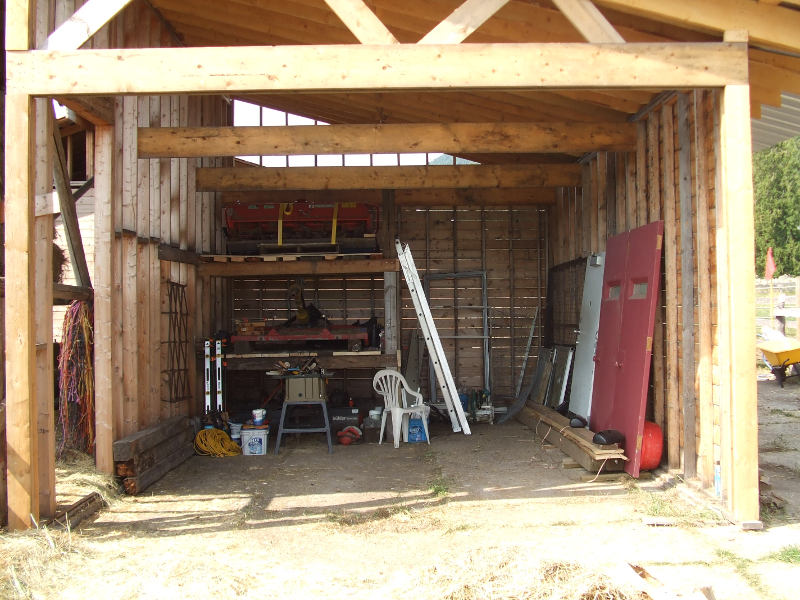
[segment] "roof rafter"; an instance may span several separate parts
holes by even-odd
[[[748,30],[752,42],[795,52],[800,51],[800,12],[772,4],[747,0],[672,0],[665,2],[661,0],[595,0],[598,4],[614,8],[619,11],[690,27],[721,33],[727,30]]]
[[[129,4],[132,0],[89,0],[74,13],[74,14],[50,34],[42,48],[49,50],[75,50],[84,44],[119,12]]]
[[[499,10],[509,2],[509,0],[467,0],[456,9],[417,43],[424,44],[458,44],[468,37]]]
[[[325,0],[325,2],[337,15],[362,44],[396,44],[399,42],[374,13],[364,4],[363,0]]]
[[[553,2],[589,43],[625,43],[624,39],[590,0],[553,0]]]

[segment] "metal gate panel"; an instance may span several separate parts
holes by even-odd
[[[591,413],[592,394],[595,371],[594,357],[597,345],[600,316],[600,308],[602,296],[605,253],[588,257],[587,259],[579,321],[579,329],[577,337],[571,388],[569,402],[569,410],[574,413],[584,418],[588,421]]]

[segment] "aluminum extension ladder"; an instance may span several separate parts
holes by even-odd
[[[468,436],[471,432],[462,407],[456,386],[434,322],[429,307],[409,246],[405,244],[405,249],[400,241],[396,240],[396,250],[415,309],[423,336],[425,340],[439,386],[446,405],[454,432],[462,431]]]
[[[222,369],[222,340],[215,341],[215,357],[211,356],[211,343],[213,340],[205,340],[204,345],[204,353],[205,363],[204,367],[205,389],[204,388],[205,396],[204,401],[205,414],[211,413],[211,385],[212,377],[211,370],[212,360],[215,364],[216,388],[216,412],[221,413],[223,409],[223,392]]]

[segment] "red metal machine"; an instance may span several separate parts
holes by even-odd
[[[330,203],[322,204],[299,200],[294,202],[280,203],[268,203],[232,204],[224,207],[224,215],[229,252],[238,254],[279,252],[315,248],[339,252],[372,251],[376,250],[376,235],[378,223],[378,207],[360,203]]]

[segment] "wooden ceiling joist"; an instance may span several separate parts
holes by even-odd
[[[556,203],[556,188],[505,188],[501,189],[411,189],[394,191],[395,206],[447,206],[452,207],[479,206],[546,205]],[[266,192],[226,192],[222,194],[223,205],[249,205],[285,203],[304,201],[318,205],[322,204],[354,202],[377,205],[383,204],[382,190],[333,190],[287,191],[282,190]]]
[[[419,41],[420,44],[459,44],[468,37],[496,13],[501,8],[507,4],[510,0],[467,0],[461,5]]]
[[[575,186],[581,183],[581,170],[578,164],[548,164],[544,165],[480,165],[336,167],[244,168],[199,168],[196,172],[197,191],[227,191],[365,189],[454,188],[475,188]]]
[[[398,40],[394,36],[370,9],[364,4],[363,0],[325,0],[325,2],[337,15],[358,40],[363,44],[397,44]]]
[[[414,90],[630,88],[677,88],[717,87],[747,82],[746,43],[706,44],[534,44],[386,45],[231,47],[222,52],[217,48],[122,49],[104,50],[7,52],[7,90],[38,96],[112,94],[215,93],[266,91]],[[64,77],[65,73],[80,74],[76,77]]]
[[[459,123],[421,124],[260,127],[150,128],[140,128],[138,132],[138,158],[281,155],[441,152],[451,154],[474,153],[577,153],[598,150],[633,150],[636,140],[636,129],[633,123],[587,124],[565,122],[544,124],[532,123]]]

